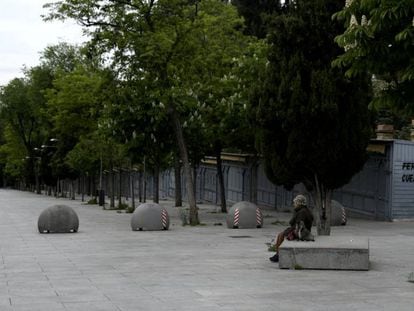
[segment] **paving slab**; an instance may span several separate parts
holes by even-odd
[[[181,225],[178,208],[174,207],[172,201],[160,201],[170,214],[170,227],[168,231],[134,232],[130,226],[131,215],[103,209],[96,205],[87,205],[78,200],[59,199],[27,192],[0,189],[0,310],[43,310],[64,311],[75,310],[134,311],[145,310],[212,310],[216,311],[251,310],[413,310],[414,284],[407,281],[409,273],[414,271],[414,222],[392,223],[350,219],[346,226],[332,228],[332,236],[343,237],[352,235],[370,238],[370,270],[366,272],[310,270],[284,270],[267,259],[274,253],[268,252],[266,244],[284,229],[284,224],[292,215],[271,210],[263,210],[264,226],[259,229],[230,229],[226,227],[226,215],[218,212],[219,207],[208,204],[199,204],[200,221],[205,225],[194,227]],[[71,206],[79,216],[79,232],[68,234],[38,234],[37,219],[44,209],[57,203]]]

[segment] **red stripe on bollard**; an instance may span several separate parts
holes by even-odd
[[[162,222],[162,224],[165,228],[167,225],[167,213],[165,209],[163,209],[162,212],[161,216]]]
[[[258,208],[256,208],[256,217],[257,225],[261,225],[262,221],[262,214],[260,209]]]
[[[234,220],[234,226],[238,226],[239,222],[239,209],[235,209]]]
[[[342,208],[342,225],[345,225],[347,221],[346,215],[346,211],[345,208]]]

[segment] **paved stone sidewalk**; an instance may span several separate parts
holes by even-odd
[[[351,219],[346,227],[333,227],[333,235],[357,235],[369,237],[371,268],[369,272],[334,271],[281,270],[267,259],[270,255],[265,244],[285,226],[270,224],[276,220],[286,221],[290,214],[265,211],[265,226],[261,229],[227,229],[224,214],[214,213],[218,207],[200,204],[200,219],[205,225],[196,227],[182,226],[176,209],[171,202],[162,201],[163,205],[167,206],[171,217],[170,231],[144,232],[130,230],[130,214],[106,211],[96,205],[85,205],[80,202],[9,190],[0,190],[0,310],[66,311],[198,310],[217,310],[221,311],[240,310],[414,310],[414,284],[407,281],[409,273],[414,271],[414,222],[398,223],[375,222]],[[57,203],[69,205],[74,208],[80,219],[79,233],[74,234],[39,234],[37,230],[37,219],[43,209]]]

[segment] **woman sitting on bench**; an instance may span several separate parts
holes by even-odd
[[[311,229],[313,221],[313,215],[311,210],[307,206],[307,201],[304,195],[298,194],[293,200],[294,212],[292,217],[289,222],[290,226],[282,232],[277,235],[275,247],[277,253],[268,259],[273,262],[279,262],[279,247],[283,242],[285,238],[289,240],[313,240],[313,236],[311,233]]]

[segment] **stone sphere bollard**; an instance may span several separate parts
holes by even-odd
[[[261,210],[253,203],[245,201],[241,201],[233,205],[228,212],[226,219],[228,229],[229,228],[240,228],[244,229],[251,228],[261,228],[263,225],[263,216]]]
[[[63,205],[55,205],[45,209],[40,215],[38,219],[38,229],[40,233],[66,233],[77,232],[79,227],[79,219],[75,211],[71,207]]]
[[[147,231],[162,230],[168,230],[169,226],[169,216],[167,210],[158,204],[154,203],[143,203],[137,207],[133,213],[131,220],[131,226],[132,230],[136,231],[149,230]]]
[[[344,206],[338,202],[334,200],[332,200],[331,203],[331,226],[335,226],[346,225],[347,222],[346,211]]]

